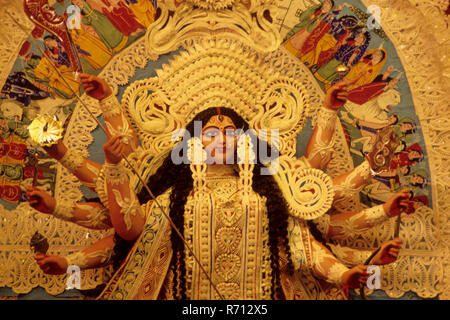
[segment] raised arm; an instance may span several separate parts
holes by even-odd
[[[129,155],[138,145],[136,134],[132,130],[126,118],[124,117],[122,108],[115,95],[113,95],[112,90],[105,80],[88,74],[81,74],[80,77],[82,83],[86,94],[98,100],[99,100],[99,105],[105,120],[106,130],[110,137],[119,135],[123,137],[123,141],[125,142],[124,155]]]
[[[121,106],[117,99],[112,93],[111,89],[105,80],[91,75],[81,74],[80,78],[86,94],[98,100],[100,109],[102,110],[105,122],[106,130],[110,136],[121,135],[126,143],[123,153],[127,156],[136,149],[138,144],[136,136],[123,114]],[[58,143],[50,147],[44,147],[47,153],[62,164],[66,169],[77,177],[82,183],[95,192],[95,186],[96,180],[101,169],[101,164],[95,162],[87,159],[77,150],[67,148],[61,140]]]
[[[27,197],[31,206],[42,213],[50,214],[62,220],[71,222],[90,229],[103,230],[112,228],[112,224],[110,220],[108,210],[101,203],[93,202],[79,203],[59,201],[46,192],[35,187],[27,187]]]
[[[101,164],[95,162],[85,158],[80,151],[73,149],[68,149],[60,139],[56,144],[49,147],[44,147],[44,149],[50,156],[56,160],[71,173],[75,175],[79,180],[79,181],[85,185],[90,189],[95,192],[95,183],[102,166]]]
[[[345,206],[350,201],[356,196],[365,185],[369,183],[373,176],[369,163],[370,162],[366,160],[355,168],[348,172],[344,174],[338,176],[333,179],[334,191],[335,191],[334,202],[333,206],[338,209]]]
[[[122,136],[115,136],[109,140],[104,146],[105,156],[106,162],[103,169],[107,188],[108,204],[110,211],[110,215],[111,221],[116,231],[120,237],[126,240],[135,240],[142,232],[145,222],[145,215],[136,196],[135,190],[130,182],[131,172],[125,166],[121,157],[126,146],[122,141]]]
[[[387,202],[382,205],[376,206],[357,212],[342,213],[331,215],[326,214],[314,220],[320,232],[328,239],[338,240],[339,239],[345,239],[361,233],[383,222],[392,217],[396,216],[401,212],[405,212],[409,214],[415,212],[413,211],[410,199],[410,189],[403,189],[391,197]]]
[[[334,142],[335,126],[338,120],[337,111],[346,102],[348,82],[340,82],[330,88],[326,93],[323,106],[320,108],[317,119],[317,122],[309,141],[306,149],[305,156],[313,168],[324,169],[331,159]]]
[[[73,265],[78,267],[82,270],[92,268],[96,268],[106,266],[112,262],[113,252],[115,244],[113,234],[98,241],[81,251],[70,254],[66,256],[61,256],[37,254],[35,258],[39,266],[43,271],[45,273],[53,275],[64,274],[66,273],[69,266]]]

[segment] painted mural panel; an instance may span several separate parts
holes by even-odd
[[[27,125],[39,114],[47,114],[56,117],[67,124],[77,102],[76,95],[80,95],[84,92],[79,79],[79,73],[98,75],[107,63],[118,53],[145,34],[145,30],[155,19],[156,1],[144,0],[103,0],[99,1],[87,0],[25,0],[23,4],[25,12],[35,26],[30,37],[23,45],[8,77],[1,90],[0,109],[1,146],[0,157],[0,203],[8,209],[12,209],[20,202],[25,201],[25,186],[34,183],[38,186],[52,192],[55,186],[56,164],[40,147],[33,145],[28,137]]]
[[[393,128],[400,142],[389,168],[376,174],[371,183],[362,190],[361,201],[369,206],[383,203],[393,194],[402,188],[409,187],[413,192],[417,207],[424,205],[431,207],[431,191],[429,185],[429,171],[424,141],[403,67],[394,46],[381,27],[379,7],[373,6],[367,8],[358,1],[332,1],[293,0],[281,2],[279,15],[275,21],[278,25],[283,39],[282,45],[309,69],[322,89],[326,90],[337,83],[345,83],[350,84],[347,103],[338,113],[345,132],[348,147],[355,166],[363,162],[376,143],[376,137],[381,135],[385,128]]]

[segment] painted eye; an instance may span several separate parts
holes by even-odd
[[[212,130],[208,130],[203,133],[203,136],[210,138],[218,136],[221,133],[217,130],[213,129]]]
[[[226,129],[226,136],[234,137],[237,136],[237,130],[232,130],[228,129],[227,131]]]

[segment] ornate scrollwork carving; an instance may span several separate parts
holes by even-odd
[[[285,197],[291,213],[296,217],[308,220],[317,218],[329,210],[332,204],[334,195],[333,183],[330,177],[320,170],[311,168],[305,168],[305,164],[302,164],[300,160],[285,156],[279,157],[279,167],[278,172],[275,177]]]
[[[156,154],[172,147],[176,141],[172,139],[172,134],[175,130],[184,128],[198,112],[208,108],[220,106],[234,109],[248,121],[251,128],[257,131],[275,129],[279,129],[280,145],[280,153],[293,155],[296,136],[303,126],[310,107],[303,85],[295,82],[292,78],[280,76],[279,72],[264,66],[264,56],[251,51],[242,43],[229,39],[200,41],[192,48],[178,56],[161,70],[157,71],[158,77],[134,82],[127,89],[123,98],[126,113],[131,123],[143,142],[145,148]]]
[[[231,0],[223,1],[189,0],[181,3],[174,0],[167,0],[158,3],[158,8],[160,12],[159,18],[149,28],[146,35],[146,45],[149,51],[153,53],[163,54],[175,50],[185,41],[201,37],[219,35],[245,42],[257,50],[263,52],[269,52],[277,49],[281,41],[278,31],[271,22],[270,12],[275,10],[274,1],[235,1]]]

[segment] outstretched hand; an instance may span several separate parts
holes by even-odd
[[[80,79],[84,89],[87,95],[98,100],[101,100],[108,97],[112,94],[112,90],[105,80],[95,76],[82,73],[84,74],[80,74]]]
[[[345,104],[347,100],[348,90],[349,87],[352,83],[346,80],[342,80],[329,88],[326,93],[324,101],[324,107],[331,110],[337,110]]]
[[[378,265],[382,265],[391,263],[397,260],[399,253],[401,247],[402,241],[400,238],[396,238],[392,240],[384,243],[383,243],[380,249],[374,257],[372,261],[373,264]]]
[[[345,272],[342,276],[342,281],[343,285],[353,289],[361,287],[360,286],[360,284],[366,284],[368,279],[369,275],[367,271],[368,266],[360,265],[358,265]]]
[[[383,204],[384,212],[390,217],[396,217],[399,213],[404,212],[408,214],[414,213],[415,209],[414,208],[414,201],[411,200],[411,193],[410,189],[406,188],[401,190],[388,199],[387,202]]]
[[[105,158],[107,163],[114,164],[116,164],[120,162],[125,151],[127,146],[122,140],[123,136],[114,136],[105,143],[103,147],[105,154]]]
[[[48,193],[36,187],[26,186],[26,195],[29,202],[30,206],[39,211],[43,213],[47,213],[48,214],[53,212],[55,208],[56,204],[56,200]]]
[[[67,270],[68,266],[68,263],[65,257],[50,255],[44,255],[39,253],[35,255],[35,259],[39,266],[45,274],[56,275],[65,274]]]

